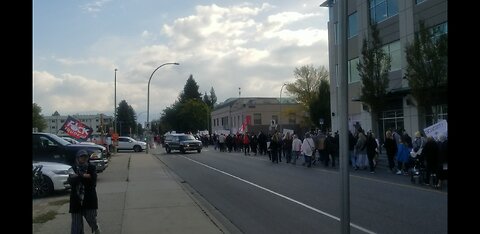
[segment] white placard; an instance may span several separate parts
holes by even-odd
[[[427,137],[431,136],[432,137],[436,140],[438,140],[440,135],[444,134],[442,135],[448,136],[447,120],[443,120],[439,122],[428,127],[424,129],[424,132]]]

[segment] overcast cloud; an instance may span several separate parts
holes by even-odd
[[[285,1],[270,1],[246,3],[235,3],[231,1],[197,1],[179,2],[180,8],[164,9],[156,1],[84,1],[79,5],[57,1],[34,2],[34,34],[33,101],[42,107],[42,114],[50,115],[57,110],[61,115],[106,113],[112,116],[114,104],[114,69],[117,68],[117,101],[126,100],[139,115],[139,123],[146,120],[147,85],[148,79],[156,67],[167,62],[179,62],[180,66],[164,66],[154,73],[150,88],[150,119],[157,119],[164,108],[171,105],[177,98],[190,74],[195,78],[202,94],[214,87],[219,103],[231,97],[238,97],[238,88],[241,87],[241,97],[278,97],[282,83],[294,81],[293,70],[301,65],[328,66],[328,35],[327,30],[328,10],[317,6],[322,2],[312,1]],[[66,12],[46,15],[56,7],[62,8]],[[150,8],[163,9],[154,14],[149,13]],[[76,31],[64,27],[75,27]],[[50,6],[57,3],[64,6]]]

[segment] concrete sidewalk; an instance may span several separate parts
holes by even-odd
[[[195,198],[192,194],[167,167],[154,156],[150,154],[140,153],[119,153],[112,157],[109,167],[102,173],[98,175],[97,191],[99,200],[98,219],[102,232],[110,234],[163,233],[230,233],[208,210],[201,206],[202,202]],[[70,216],[68,212],[69,202],[59,208],[55,219],[42,224],[34,224],[32,233],[45,234],[60,234],[70,233]],[[85,233],[92,233],[85,220]]]

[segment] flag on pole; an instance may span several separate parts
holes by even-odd
[[[60,129],[67,133],[69,135],[75,138],[88,139],[93,132],[93,129],[80,121],[70,116],[68,116],[68,117],[64,124]]]

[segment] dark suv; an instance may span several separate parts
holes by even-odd
[[[202,146],[202,142],[196,139],[195,139],[193,135],[180,133],[174,133],[176,134],[171,134],[165,135],[164,147],[165,147],[167,153],[169,153],[173,150],[178,150],[183,153],[187,151],[191,151],[195,150],[199,153],[201,152]]]
[[[75,165],[75,156],[77,152],[82,149],[87,151],[91,155],[89,161],[96,166],[97,172],[102,172],[108,166],[108,162],[106,148],[100,145],[80,144],[72,144],[54,134],[48,133],[32,133],[32,161],[37,161],[57,162],[71,165]]]

